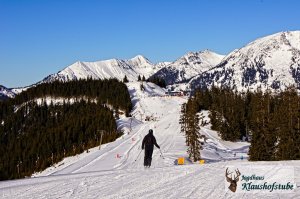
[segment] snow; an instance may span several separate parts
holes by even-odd
[[[180,131],[179,121],[181,104],[188,100],[184,97],[174,97],[164,96],[164,90],[151,83],[144,83],[145,91],[140,91],[140,82],[132,82],[127,84],[134,106],[131,118],[124,118],[117,121],[119,128],[124,130],[124,135],[113,142],[101,146],[100,150],[96,147],[76,156],[66,158],[61,162],[40,173],[34,174],[31,178],[0,182],[0,198],[128,198],[249,198],[300,198],[299,187],[294,194],[264,194],[260,193],[250,194],[243,194],[233,193],[224,189],[225,167],[230,166],[281,166],[295,166],[295,183],[300,184],[300,161],[260,162],[248,162],[246,157],[249,146],[248,142],[232,142],[222,141],[215,131],[211,130],[209,125],[202,127],[200,132],[208,137],[201,154],[206,163],[202,165],[186,161],[186,165],[178,166],[176,162],[177,158],[184,157],[187,161],[187,156],[184,136]],[[154,131],[154,135],[161,148],[163,158],[156,147],[153,154],[152,165],[150,169],[143,169],[143,151],[141,151],[141,141],[151,127]],[[209,112],[204,110],[203,115],[207,121]],[[150,117],[151,121],[145,121],[146,116]],[[243,156],[243,161],[239,158]]]
[[[24,91],[25,91],[30,88],[36,85],[32,85],[30,86],[23,87],[10,89],[16,94],[19,94]]]

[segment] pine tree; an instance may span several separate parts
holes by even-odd
[[[181,133],[186,134],[187,130],[187,123],[186,108],[186,103],[183,103],[181,107],[181,113],[179,123],[181,126]],[[186,143],[188,147],[188,145],[190,144]]]
[[[255,97],[252,104],[254,112],[253,117],[251,121],[251,127],[253,134],[249,151],[250,160],[261,161],[266,161],[275,160],[276,132],[276,123],[274,109],[271,109],[271,96],[268,92],[264,94],[258,92]]]
[[[282,94],[282,101],[280,105],[279,112],[278,116],[280,125],[278,132],[277,130],[278,141],[276,151],[276,160],[291,160],[300,159],[300,146],[299,148],[300,140],[300,136],[299,132],[300,128],[300,112],[299,97],[295,88],[289,88]]]
[[[142,76],[138,75],[138,81],[141,81],[141,77]]]
[[[189,156],[193,161],[197,161],[201,159],[201,156],[200,151],[202,148],[202,146],[200,140],[202,137],[200,133],[199,117],[197,113],[198,113],[198,109],[196,101],[194,99],[190,99],[187,105],[187,123],[186,138],[188,145],[188,151]]]
[[[125,76],[123,80],[123,83],[128,83],[129,82],[126,75]]]

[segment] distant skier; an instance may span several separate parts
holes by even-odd
[[[142,144],[142,150],[144,150],[145,149],[144,164],[145,167],[150,167],[151,165],[152,157],[154,146],[154,145],[158,148],[160,149],[160,147],[157,143],[155,138],[153,134],[153,130],[151,129],[149,129],[149,133],[144,137]]]

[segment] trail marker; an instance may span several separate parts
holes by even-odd
[[[180,165],[184,165],[185,159],[184,157],[180,157],[179,159],[178,157],[177,164]]]

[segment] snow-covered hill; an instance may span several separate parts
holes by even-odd
[[[12,90],[5,87],[1,85],[0,86],[0,100],[1,100],[9,98],[13,98],[15,95],[15,94]]]
[[[151,127],[160,145],[165,159],[161,158],[159,150],[155,150],[152,165],[155,168],[170,167],[174,166],[177,158],[182,157],[188,159],[184,136],[180,131],[179,121],[181,104],[188,100],[184,97],[175,97],[165,96],[165,90],[152,83],[144,83],[145,90],[141,91],[139,82],[127,83],[134,107],[131,113],[132,118],[124,118],[117,121],[119,129],[125,132],[123,136],[114,142],[102,146],[102,150],[99,151],[98,147],[93,148],[90,153],[84,153],[78,156],[67,158],[55,166],[57,167],[51,167],[43,172],[35,175],[38,176],[59,175],[63,174],[87,172],[93,171],[133,169],[143,169],[143,155],[137,156],[141,150],[141,141]],[[241,155],[247,158],[249,143],[245,142],[238,142],[234,143],[220,140],[220,138],[215,131],[210,130],[210,126],[204,126],[201,131],[208,138],[202,152],[202,157],[208,161],[214,162],[218,161],[239,159]],[[203,112],[206,121],[208,119],[208,112]],[[145,121],[146,118],[150,118],[150,121]],[[116,158],[118,154],[121,158]],[[237,152],[237,156],[233,155]],[[191,164],[189,161],[187,164]]]
[[[100,148],[96,147],[77,156],[66,158],[61,162],[41,173],[37,173],[34,177],[27,179],[0,182],[0,198],[103,198],[107,199],[118,198],[159,198],[163,199],[170,198],[300,198],[299,188],[292,194],[268,194],[262,193],[252,194],[243,194],[233,193],[224,189],[225,171],[226,166],[274,166],[295,166],[295,182],[300,184],[300,167],[299,161],[259,162],[248,162],[245,157],[242,161],[241,156],[247,157],[249,143],[243,142],[234,143],[226,141],[222,141],[215,131],[210,130],[209,124],[201,128],[201,133],[208,136],[201,157],[207,161],[204,165],[196,164],[186,161],[186,165],[180,166],[176,165],[176,158],[181,157],[188,158],[184,135],[180,131],[179,119],[180,115],[180,105],[188,100],[186,98],[178,97],[164,97],[164,90],[151,83],[145,83],[145,91],[141,91],[139,82],[127,83],[134,107],[131,118],[125,118],[118,120],[118,126],[124,130],[124,135],[115,141],[104,145]],[[141,148],[141,141],[148,131],[151,127],[163,154],[163,157],[156,147],[153,154],[152,167],[144,170],[143,163],[144,154]],[[150,116],[151,120],[145,121],[146,116]],[[202,113],[207,117],[207,112]]]
[[[190,52],[176,60],[177,61],[172,62],[161,69],[152,76],[157,77],[163,78],[166,82],[168,86],[169,85],[177,83],[181,83],[189,81],[191,78],[204,72],[212,68],[218,64],[220,63],[220,61],[225,57],[223,56],[208,50],[203,50],[205,51],[195,52]]]
[[[143,76],[143,75],[147,78],[158,70],[160,66],[163,66],[163,64],[155,65],[151,63],[148,59],[140,55],[128,60],[114,59],[107,60],[94,62],[81,62],[79,61],[67,67],[61,71],[55,74],[50,75],[41,82],[50,82],[54,80],[66,81],[80,79],[85,79],[90,77],[94,79],[103,79],[116,78],[122,81],[126,74],[129,81],[137,81],[139,75]]]
[[[191,80],[191,87],[194,88],[211,86],[212,84],[220,86],[225,86],[237,89],[239,91],[247,90],[248,88],[251,90],[255,90],[260,87],[263,91],[268,88],[274,90],[281,90],[291,85],[300,86],[300,31],[293,31],[289,32],[282,32],[261,38],[254,41],[242,48],[235,50],[228,55],[214,68],[197,76]]]

